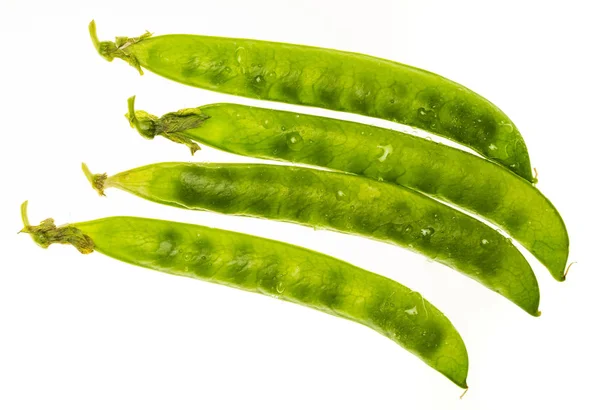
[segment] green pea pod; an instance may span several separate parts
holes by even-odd
[[[159,75],[184,84],[239,96],[317,107],[380,118],[420,128],[467,146],[530,181],[534,181],[526,146],[517,128],[502,111],[486,99],[458,84],[430,72],[391,61],[360,54],[307,46],[243,39],[189,35],[168,35],[152,37],[147,33],[137,38],[116,37],[116,42],[100,42],[97,37],[95,24],[92,20],[89,27],[91,37],[98,52],[109,61],[119,57],[139,70],[143,67]]]
[[[240,155],[314,165],[339,170],[405,186],[456,205],[479,215],[502,228],[518,241],[547,267],[555,279],[563,281],[568,257],[569,241],[565,225],[557,210],[547,198],[529,182],[493,163],[454,148],[392,130],[335,119],[234,104],[214,104],[167,114],[159,118],[142,111],[135,111],[133,96],[129,101],[129,121],[144,137],[149,138],[159,135],[188,146],[193,152],[199,149],[197,142]]]
[[[29,233],[38,244],[45,248],[54,243],[72,244],[83,254],[97,251],[110,257],[135,265],[171,274],[203,280],[275,297],[360,323],[384,335],[409,351],[462,388],[467,388],[468,356],[462,339],[452,324],[442,313],[419,294],[394,281],[317,252],[268,239],[202,226],[167,221],[132,217],[113,217],[56,227],[52,219],[45,220],[38,226],[31,226],[27,221],[25,202],[22,207],[24,227],[23,232]]]
[[[227,214],[250,216],[290,222],[362,236],[402,246],[456,269],[509,299],[532,315],[538,315],[539,291],[536,279],[529,265],[510,240],[481,222],[419,193],[402,187],[348,174],[296,167],[255,164],[218,164],[162,163],[137,168],[108,177],[104,174],[92,175],[84,164],[84,173],[101,194],[104,188],[115,187],[155,202],[187,209],[206,210]]]

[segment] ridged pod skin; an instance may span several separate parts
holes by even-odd
[[[317,252],[271,240],[228,231],[168,221],[130,217],[112,217],[56,227],[51,219],[43,221],[40,226],[26,225],[22,232],[30,233],[36,242],[45,248],[54,243],[68,243],[74,245],[83,253],[99,252],[113,258],[135,265],[175,275],[190,277],[278,298],[360,323],[384,335],[409,351],[462,388],[467,388],[468,356],[462,339],[452,324],[442,313],[419,294],[394,281]]]
[[[526,146],[517,128],[501,110],[483,97],[456,83],[430,72],[388,60],[360,54],[321,48],[256,40],[190,35],[167,35],[150,37],[149,33],[138,38],[118,37],[116,43],[98,41],[94,22],[90,26],[90,34],[99,53],[109,61],[117,57],[125,60],[141,71],[140,66],[166,78],[188,85],[234,95],[293,104],[312,106],[380,118],[420,128],[467,146],[530,181],[534,181]]]
[[[161,163],[133,169],[108,177],[104,174],[87,175],[101,193],[103,188],[115,187],[155,202],[195,210],[208,210],[225,214],[250,216],[295,223],[362,236],[398,245],[419,253],[459,271],[506,297],[532,315],[538,315],[539,293],[538,284],[528,263],[510,241],[491,228],[477,220],[423,195],[402,187],[352,175],[305,168],[256,164],[217,164]]]
[[[134,111],[134,100],[130,99],[130,109],[128,116],[132,125],[146,138],[152,138],[158,134],[187,145],[194,151],[199,148],[196,142],[240,155],[314,165],[355,174],[408,187],[453,204],[479,215],[502,228],[519,242],[546,266],[556,280],[564,280],[569,247],[569,239],[565,225],[559,213],[549,200],[529,182],[491,162],[457,149],[392,130],[342,120],[235,104],[215,104],[169,113],[159,118],[142,111]]]

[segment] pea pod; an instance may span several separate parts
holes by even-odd
[[[467,388],[468,356],[462,339],[452,324],[443,314],[420,295],[394,281],[317,252],[275,241],[229,231],[168,221],[130,217],[113,217],[56,227],[52,219],[45,220],[38,226],[31,226],[26,215],[26,202],[22,208],[24,227],[23,232],[29,233],[38,244],[45,248],[54,243],[72,244],[83,254],[97,251],[110,257],[135,265],[171,274],[198,279],[275,297],[360,323],[384,335],[409,351],[462,388]]]
[[[97,51],[108,61],[118,58],[125,60],[141,72],[143,67],[159,75],[184,84],[239,96],[317,107],[380,118],[420,128],[467,146],[530,181],[534,181],[526,146],[517,128],[502,111],[486,99],[458,84],[433,73],[391,61],[361,54],[314,47],[254,40],[190,35],[167,35],[151,37],[149,33],[137,38],[117,37],[116,43],[98,40],[93,20],[88,28]]]
[[[84,173],[101,194],[104,188],[115,187],[155,202],[183,208],[257,217],[289,222],[363,236],[405,247],[458,270],[509,299],[532,315],[538,315],[539,293],[538,284],[528,263],[510,241],[483,223],[456,210],[409,189],[352,175],[305,168],[256,164],[217,164],[161,163],[136,168],[109,177],[105,174],[91,174],[84,165]]]
[[[479,215],[502,228],[517,240],[546,266],[556,280],[563,281],[568,256],[569,240],[565,225],[557,210],[547,198],[529,182],[493,163],[454,148],[392,130],[335,119],[235,104],[215,104],[169,113],[159,118],[142,111],[134,111],[134,97],[129,100],[129,121],[144,137],[149,138],[159,135],[187,145],[193,152],[199,148],[197,142],[240,155],[314,165],[356,174],[405,186],[456,205]]]

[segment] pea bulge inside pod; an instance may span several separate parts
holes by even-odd
[[[116,43],[98,41],[93,21],[90,25],[90,34],[99,53],[108,60],[121,58],[137,68],[143,67],[157,74],[187,85],[240,96],[329,109],[380,118],[416,127],[455,141],[468,147],[530,181],[534,181],[526,146],[516,126],[500,109],[478,94],[448,79],[424,70],[387,60],[366,55],[329,49],[265,41],[193,35],[167,35],[152,37],[147,35],[137,38],[119,38]]]

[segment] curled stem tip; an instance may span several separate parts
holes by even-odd
[[[28,200],[27,200],[22,203],[20,208],[21,210],[21,217],[24,227],[30,226],[30,222],[29,221],[27,212],[28,204]]]
[[[200,108],[186,109],[171,113],[166,114],[160,118],[141,110],[135,111],[135,96],[128,98],[128,112],[126,116],[132,128],[136,129],[140,135],[147,139],[153,139],[156,135],[160,135],[174,142],[186,145],[190,150],[192,154],[201,149],[199,145],[192,140],[186,133],[187,130],[200,127],[202,123],[210,118],[208,115],[202,113]]]
[[[107,177],[107,173],[99,174],[93,174],[85,163],[82,163],[81,168],[87,179],[95,190],[97,191],[100,196],[105,196],[104,191],[105,184]]]
[[[97,30],[95,20],[93,20],[89,23],[88,28],[88,30],[93,44],[96,50],[100,53],[100,42],[97,35]]]
[[[58,227],[55,225],[54,220],[50,218],[43,221],[37,226],[30,225],[27,213],[28,201],[24,201],[21,206],[21,216],[24,226],[20,233],[28,233],[37,244],[43,248],[47,248],[50,244],[57,243],[70,244],[77,248],[81,253],[86,254],[93,252],[94,246],[93,240],[76,227],[69,225]]]
[[[128,50],[128,47],[132,45],[140,42],[152,35],[149,31],[138,37],[133,38],[123,37],[116,37],[115,42],[109,41],[100,41],[98,38],[96,25],[93,19],[89,24],[88,29],[93,45],[99,54],[108,61],[111,61],[115,58],[119,58],[127,62],[137,70],[143,76],[143,72],[135,55]]]
[[[563,276],[563,280],[565,280],[570,269],[573,264],[577,263],[578,262],[574,261],[570,263],[567,267]]]

